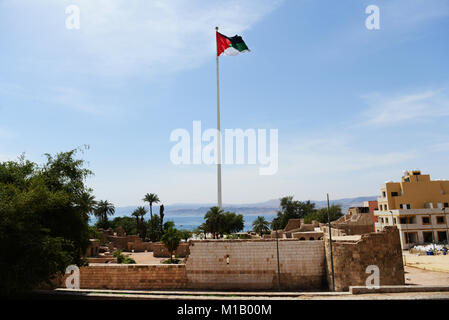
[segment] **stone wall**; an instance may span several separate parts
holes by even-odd
[[[293,239],[306,240],[322,240],[324,233],[322,232],[316,232],[310,231],[312,232],[292,232],[291,236]]]
[[[145,252],[145,251],[149,252],[153,251],[153,243],[151,242],[144,242],[139,239],[139,241],[129,242],[128,243],[127,247],[127,251],[132,252],[132,251],[137,252]]]
[[[170,257],[170,254],[166,248],[162,243],[153,243],[152,248],[154,257]],[[185,258],[189,253],[189,243],[187,242],[181,242],[175,254],[179,257],[181,258]]]
[[[109,257],[88,257],[87,259],[89,264],[94,263],[102,263],[100,264],[109,263],[117,263],[117,258],[111,256]]]
[[[89,239],[89,245],[85,253],[85,257],[94,257],[98,256],[99,252],[100,242],[98,239]]]
[[[186,287],[187,279],[185,265],[99,265],[84,267],[80,267],[80,289],[101,289],[134,290],[167,289],[182,289]],[[65,280],[67,276],[62,279],[61,287],[65,287]]]
[[[378,266],[380,273],[380,285],[404,285],[404,272],[399,233],[396,227],[386,227],[384,232],[364,234],[354,240],[357,236],[340,237],[332,242],[333,252],[335,283],[335,291],[347,291],[350,286],[365,286],[370,273],[366,273],[367,267],[371,265]],[[331,265],[329,243],[327,236],[325,236],[326,255],[329,285],[331,283]]]
[[[228,289],[241,290],[278,290],[276,240],[203,240],[201,241],[191,241],[190,252],[186,264],[186,270],[189,287],[199,289],[224,290]],[[318,290],[327,287],[325,265],[325,254],[323,241],[304,241],[281,239],[279,243],[280,271],[281,286],[283,290]]]
[[[199,240],[182,243],[179,250],[179,256],[187,255],[186,264],[172,265],[157,264],[153,265],[94,265],[80,268],[81,289],[196,289],[219,290],[278,290],[278,272],[276,240],[272,239],[261,240]],[[333,251],[335,278],[335,287],[337,291],[347,291],[350,286],[364,286],[369,275],[365,269],[370,265],[378,265],[380,272],[380,285],[404,285],[404,271],[398,231],[395,227],[386,227],[384,232],[333,238]],[[326,235],[325,240],[303,241],[292,239],[279,239],[280,277],[282,290],[315,291],[328,289],[331,277],[329,242]],[[163,255],[165,247],[157,242],[153,247],[155,256]]]

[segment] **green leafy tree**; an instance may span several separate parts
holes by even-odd
[[[185,240],[185,242],[187,242],[189,238],[193,237],[192,236],[192,232],[191,232],[187,230],[180,230],[179,232],[181,239]]]
[[[304,222],[306,223],[310,223],[314,220],[319,222],[322,223],[327,223],[328,221],[328,213],[327,206],[326,208],[322,208],[314,211],[314,212],[309,214],[304,218]],[[343,216],[341,205],[336,204],[338,205],[331,205],[329,208],[329,213],[330,221],[334,221],[338,219]]]
[[[270,230],[269,225],[270,227],[270,223],[262,216],[258,216],[254,222],[253,223],[253,231],[257,233],[261,236],[262,236],[262,234]]]
[[[280,199],[280,209],[277,213],[277,217],[273,219],[271,226],[273,230],[277,230],[285,228],[287,224],[289,219],[299,219],[311,214],[315,212],[315,204],[309,201],[304,202],[293,200],[293,196],[287,196]]]
[[[154,215],[148,222],[147,224],[147,228],[148,236],[152,242],[155,242],[160,241],[161,238],[163,233],[161,232],[160,227],[160,218],[158,215]]]
[[[115,230],[116,230],[120,227],[122,227],[128,236],[129,235],[136,235],[139,233],[137,223],[141,222],[139,221],[134,218],[130,217],[116,217],[111,221],[110,222],[110,227]]]
[[[165,209],[163,204],[161,204],[160,208],[159,217],[160,215],[161,227],[161,234],[163,231],[163,225],[164,211]]]
[[[227,234],[243,230],[244,226],[244,222],[242,214],[237,215],[236,213],[230,212],[225,212],[221,209],[217,207],[213,207],[204,215],[205,222],[203,226],[205,233],[212,233],[214,240],[226,233]]]
[[[198,227],[193,230],[193,233],[200,235],[202,234],[204,237],[205,239],[206,237],[206,233],[207,235],[205,223],[202,223],[202,224],[198,226]]]
[[[153,217],[152,211],[152,207],[153,203],[159,203],[160,201],[159,197],[155,194],[151,193],[147,193],[144,197],[143,200],[144,202],[148,202],[150,207],[150,219],[154,218]]]
[[[175,224],[174,221],[168,220],[170,221],[165,222],[163,226],[163,232],[165,233],[168,229],[173,228],[175,228]]]
[[[237,214],[233,212],[224,212],[222,219],[222,223],[220,231],[220,236],[222,237],[224,233],[228,234],[242,231],[244,227],[244,220],[242,215],[241,214]]]
[[[108,201],[100,200],[102,201],[99,201],[94,210],[94,215],[98,218],[97,227],[105,229],[109,228],[109,223],[108,216],[112,216],[115,212],[115,208],[113,204]]]
[[[161,241],[170,253],[170,261],[172,264],[173,260],[173,256],[177,249],[180,243],[181,239],[179,232],[174,228],[169,228],[166,233],[162,236]]]
[[[24,293],[45,282],[49,282],[53,276],[60,272],[64,273],[67,266],[71,264],[76,264],[80,266],[84,264],[83,256],[89,244],[88,214],[90,209],[86,202],[86,195],[92,192],[85,184],[85,179],[93,173],[84,167],[84,161],[76,158],[79,149],[57,154],[53,156],[46,154],[46,163],[41,166],[27,160],[22,156],[16,161],[0,162],[0,295],[12,296]]]

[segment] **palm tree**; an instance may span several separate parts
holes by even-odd
[[[270,230],[269,227],[270,223],[262,216],[258,216],[254,222],[253,223],[253,230],[261,236],[262,236],[263,233]]]
[[[153,218],[152,211],[152,207],[153,203],[159,203],[160,201],[159,197],[155,194],[152,193],[148,194],[148,193],[144,196],[143,200],[144,202],[148,202],[150,207],[150,215],[151,219]]]
[[[83,215],[87,221],[89,220],[89,216],[87,215],[94,213],[95,207],[96,209],[97,202],[94,195],[93,195],[88,192],[83,192],[85,193],[82,193],[78,201],[78,204],[81,210]]]
[[[220,208],[216,206],[214,206],[206,213],[204,217],[205,221],[204,226],[205,232],[208,232],[213,234],[213,238],[216,239],[218,235],[218,234],[221,230],[223,220],[222,218],[224,214],[223,210]]]
[[[146,215],[147,211],[144,206],[140,206],[134,210],[132,214],[132,216],[136,217],[136,227],[141,236],[141,237],[145,237],[145,230],[143,230],[144,226],[144,218],[142,218]],[[140,220],[139,219],[140,216]]]
[[[108,223],[108,217],[109,215],[113,215],[115,213],[115,209],[114,205],[106,200],[106,201],[100,200],[97,204],[94,210],[94,215],[98,218],[100,223],[103,227],[107,227]]]

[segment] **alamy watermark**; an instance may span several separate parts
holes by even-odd
[[[66,7],[65,12],[67,16],[65,21],[65,25],[68,30],[72,30],[76,29],[76,30],[80,29],[80,10],[79,6],[75,5],[70,5]]]
[[[368,289],[378,289],[380,286],[380,271],[378,266],[376,265],[369,265],[366,269],[365,273],[370,274],[366,280],[365,284]]]
[[[379,30],[380,28],[380,10],[378,6],[376,5],[370,5],[366,7],[365,12],[365,13],[370,15],[365,19],[365,25],[368,30]]]
[[[170,159],[173,164],[178,165],[204,164],[208,165],[220,163],[227,165],[237,164],[259,165],[259,175],[273,175],[277,173],[278,169],[278,129],[227,129],[219,133],[217,129],[207,129],[202,132],[201,121],[193,121],[192,130],[192,135],[188,130],[180,128],[173,130],[170,135],[170,141],[177,143],[171,148],[170,155]],[[218,160],[218,137],[220,137],[221,144],[220,148],[221,152],[221,156]]]
[[[70,275],[66,278],[65,284],[67,289],[80,289],[80,271],[77,265],[69,265],[66,269],[65,273]]]

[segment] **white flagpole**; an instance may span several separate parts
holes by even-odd
[[[218,54],[216,58],[217,72],[217,185],[218,196],[217,198],[218,202],[218,206],[221,210],[222,206],[222,202],[221,169],[221,141],[220,118],[220,110],[219,87],[219,57]],[[216,32],[218,32],[218,27],[216,27]]]

